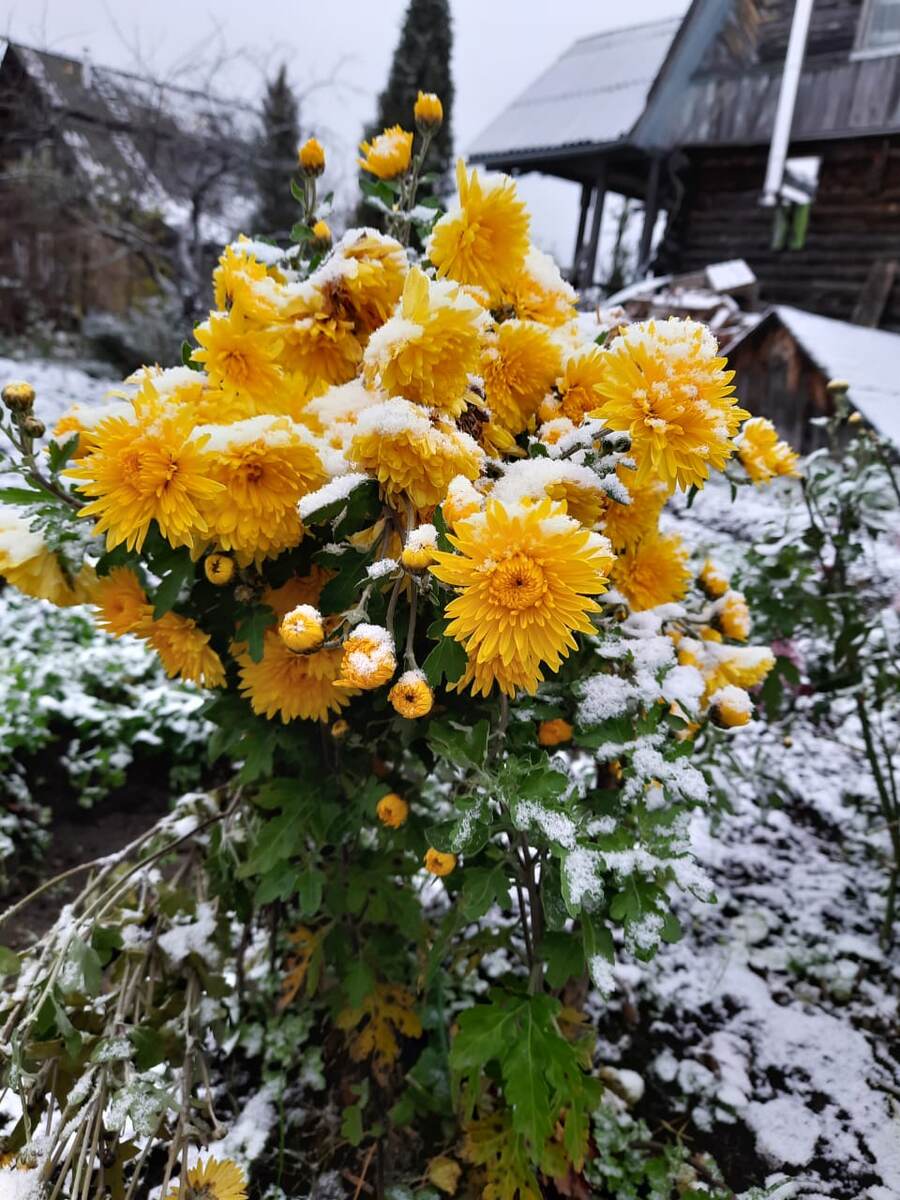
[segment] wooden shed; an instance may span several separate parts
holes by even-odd
[[[831,415],[834,407],[826,386],[831,379],[847,380],[849,402],[875,431],[900,451],[900,334],[867,328],[782,305],[771,307],[751,329],[740,334],[722,348],[736,374],[737,393],[743,405],[755,415],[771,418],[783,437],[804,454],[826,443],[823,435],[809,422],[814,417]]]

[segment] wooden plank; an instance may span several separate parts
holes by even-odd
[[[853,323],[874,328],[879,325],[897,274],[898,264],[896,259],[872,262],[851,319]]]

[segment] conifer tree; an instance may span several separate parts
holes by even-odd
[[[425,167],[426,172],[434,172],[442,178],[435,188],[420,188],[420,196],[449,185],[453,156],[452,112],[454,91],[450,63],[452,51],[452,28],[449,0],[409,0],[385,90],[380,94],[375,120],[365,131],[365,138],[370,139],[384,129],[398,124],[407,129],[413,129],[413,108],[419,91],[437,93],[443,104],[443,124],[431,145]],[[364,205],[361,211],[365,223],[373,225],[378,217],[374,209]]]
[[[282,65],[276,76],[268,82],[262,112],[262,132],[256,176],[259,200],[255,223],[259,233],[270,236],[275,235],[286,236],[298,218],[297,206],[291,195],[290,182],[297,166],[297,151],[300,139],[299,132],[298,104],[287,78],[286,66]]]

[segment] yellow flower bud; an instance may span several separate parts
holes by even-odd
[[[714,693],[710,701],[710,714],[713,722],[723,728],[734,728],[744,726],[749,723],[753,710],[753,704],[748,692],[731,684]]]
[[[380,822],[388,828],[399,829],[406,821],[409,814],[409,805],[399,794],[391,792],[382,797],[378,802],[376,808],[376,814]]]
[[[862,420],[862,416],[858,410],[854,410],[854,411],[850,413],[847,419],[849,424],[859,424]]]
[[[749,609],[743,594],[735,591],[728,591],[719,603],[715,619],[715,624],[719,631],[725,636],[736,640],[745,641],[749,635],[751,626],[751,621]]]
[[[707,558],[697,578],[700,587],[709,598],[716,599],[722,597],[729,590],[730,584],[729,579],[721,569]]]
[[[12,381],[2,388],[2,399],[7,408],[12,412],[19,413],[29,412],[33,406],[35,398],[34,388],[28,383],[24,381]]]
[[[393,676],[397,666],[392,637],[387,630],[380,626],[360,624],[344,643],[340,677],[336,682],[336,686],[366,690],[381,686]]]
[[[213,553],[204,560],[204,572],[208,581],[216,586],[225,586],[233,579],[235,571],[235,562],[229,555],[221,553]]]
[[[457,864],[456,856],[451,853],[443,853],[432,847],[427,850],[424,859],[425,870],[438,877],[444,877],[452,873]]]
[[[441,100],[436,94],[419,91],[414,107],[414,116],[416,124],[421,133],[436,132],[440,127],[443,121],[443,109]]]
[[[561,718],[542,721],[539,726],[538,733],[539,744],[545,747],[551,747],[569,742],[573,734],[573,728],[571,724]]]
[[[409,534],[401,556],[401,564],[410,571],[417,571],[424,570],[435,561],[435,552],[437,548],[437,530],[432,524],[423,524]]]
[[[312,227],[312,233],[314,241],[321,247],[326,247],[330,245],[332,241],[332,234],[329,226],[325,220],[319,218]]]
[[[317,177],[323,173],[325,166],[325,151],[320,142],[314,137],[310,137],[300,148],[298,154],[299,164],[304,174],[311,177]]]
[[[46,426],[41,420],[30,414],[23,419],[21,427],[24,434],[33,439],[42,437],[46,432]]]
[[[279,627],[280,638],[289,649],[297,653],[310,652],[320,648],[324,640],[324,628],[321,614],[312,605],[304,604],[296,607],[283,618]]]
[[[388,694],[389,702],[400,715],[408,719],[415,719],[427,715],[433,707],[433,693],[423,673],[419,670],[410,670],[401,675]]]
[[[330,728],[331,736],[336,740],[342,740],[349,733],[350,727],[348,721],[342,718],[334,722]]]

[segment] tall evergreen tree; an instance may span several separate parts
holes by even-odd
[[[287,78],[286,66],[282,65],[276,76],[268,82],[262,112],[262,132],[256,178],[259,197],[259,205],[256,216],[256,227],[261,234],[286,236],[298,218],[297,206],[291,195],[290,183],[297,166],[297,151],[300,139],[299,130],[298,104]]]
[[[386,87],[379,97],[375,121],[365,130],[365,138],[370,139],[384,129],[398,124],[409,130],[413,129],[413,108],[419,91],[437,93],[443,104],[443,123],[430,148],[425,170],[436,173],[448,182],[453,159],[452,113],[454,90],[450,63],[452,51],[452,27],[449,0],[409,0],[397,46],[395,50]],[[366,223],[372,225],[378,215],[371,206],[363,206],[361,212]],[[422,196],[435,189],[421,188]]]

